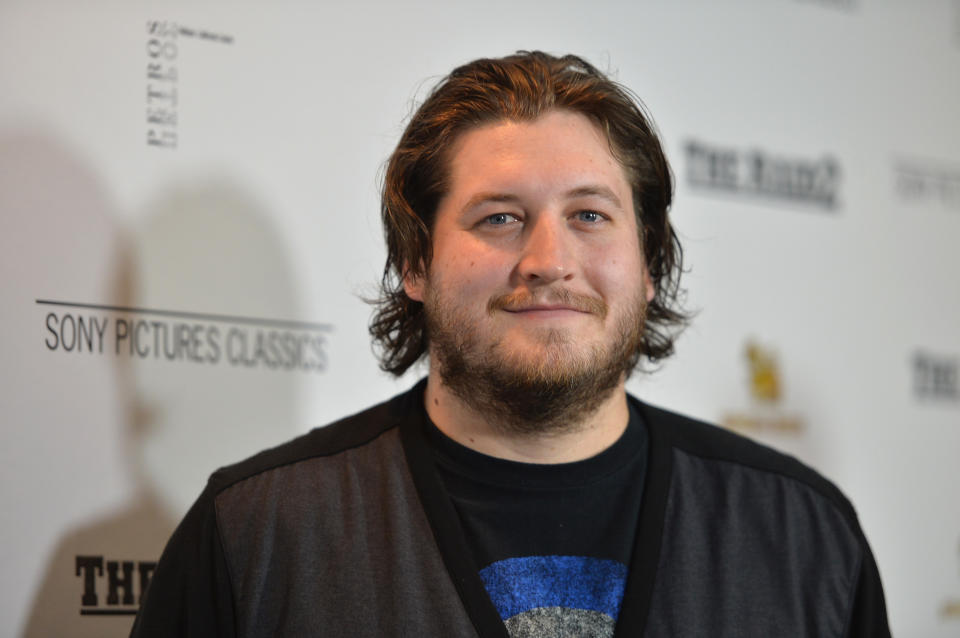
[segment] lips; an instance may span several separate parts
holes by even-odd
[[[488,310],[492,313],[499,310],[514,313],[541,313],[545,316],[550,313],[559,315],[565,312],[574,312],[598,315],[601,319],[605,317],[608,309],[606,303],[599,299],[566,290],[551,291],[548,295],[538,295],[527,292],[512,293],[495,297],[488,302]]]
[[[564,305],[536,305],[534,306],[530,306],[512,307],[504,308],[505,311],[515,313],[542,312],[567,311],[579,312],[583,313],[588,311],[582,309]]]

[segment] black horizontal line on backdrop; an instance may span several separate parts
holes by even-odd
[[[88,609],[80,608],[80,615],[137,615],[137,609]]]
[[[144,314],[230,323],[260,325],[325,331],[332,330],[332,326],[328,324],[309,322],[218,314],[144,308],[98,304],[36,299],[36,304],[91,309],[134,314]]]
[[[840,208],[839,199],[827,200],[820,198],[755,190],[736,186],[689,180],[688,184],[696,194],[713,197],[728,197],[733,200],[740,201],[768,203],[777,208],[784,208],[812,210],[830,214],[836,214]]]

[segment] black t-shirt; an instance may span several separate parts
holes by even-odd
[[[429,424],[428,435],[441,479],[453,503],[487,592],[512,636],[556,636],[570,632],[580,636],[612,636],[620,608],[638,520],[647,456],[647,434],[638,414],[631,408],[628,426],[617,442],[596,456],[576,462],[552,465],[521,463],[490,457],[460,445]]]

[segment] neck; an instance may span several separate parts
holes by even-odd
[[[614,443],[623,433],[627,425],[629,414],[623,380],[597,408],[589,414],[583,415],[563,429],[540,432],[521,432],[506,429],[495,419],[468,406],[446,387],[435,369],[431,368],[425,395],[425,407],[433,423],[446,435],[455,441],[478,452],[498,458],[529,463],[550,464],[573,462],[594,456]]]

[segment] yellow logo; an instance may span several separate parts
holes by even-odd
[[[746,357],[749,363],[751,387],[751,393],[754,399],[761,402],[777,402],[780,398],[780,377],[775,354],[771,351],[763,348],[752,341],[748,341],[745,350]]]
[[[795,435],[801,434],[804,429],[803,421],[798,416],[785,413],[778,407],[783,395],[783,385],[776,352],[759,344],[751,339],[745,344],[744,355],[749,373],[748,378],[749,388],[752,405],[748,410],[728,413],[723,417],[722,422],[728,428],[746,433],[773,432]]]

